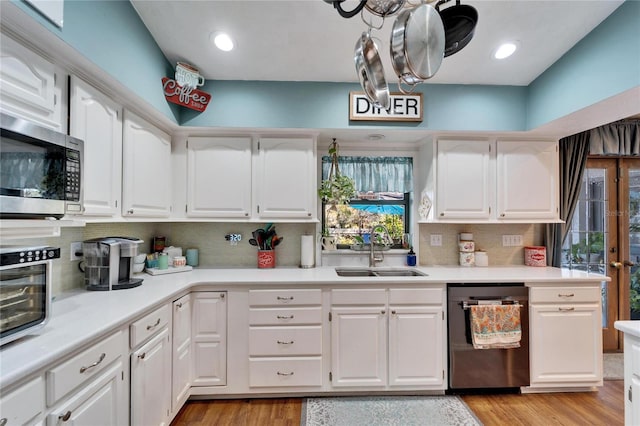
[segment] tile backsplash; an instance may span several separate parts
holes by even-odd
[[[84,276],[79,267],[80,261],[70,261],[70,243],[108,236],[123,236],[136,237],[144,240],[140,252],[150,252],[153,236],[166,236],[168,245],[178,246],[185,250],[189,248],[199,248],[200,267],[256,267],[257,248],[249,244],[252,231],[265,225],[261,223],[157,222],[118,223],[94,223],[81,227],[63,228],[60,237],[55,238],[2,241],[2,244],[21,245],[49,245],[61,248],[61,259],[55,262],[53,281],[53,296],[75,289],[82,289]],[[523,247],[528,245],[542,245],[545,225],[539,224],[511,224],[507,225],[481,224],[472,225],[456,224],[419,224],[419,266],[440,265],[458,265],[457,237],[460,232],[473,232],[476,247],[488,252],[490,266],[523,264]],[[285,239],[276,250],[276,266],[295,267],[300,263],[300,235],[316,233],[316,224],[276,223],[277,234]],[[502,247],[502,238],[504,234],[523,236],[523,246],[515,247]],[[242,234],[242,240],[234,246],[224,239],[229,232]],[[442,234],[442,246],[431,247],[430,234]]]

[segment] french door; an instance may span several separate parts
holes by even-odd
[[[620,319],[640,318],[640,159],[620,158],[589,158],[584,174],[578,203],[570,227],[570,231],[563,245],[563,265],[576,269],[605,274],[611,278],[610,283],[603,283],[602,289],[603,321],[603,346],[605,351],[621,350],[622,342],[612,323]]]

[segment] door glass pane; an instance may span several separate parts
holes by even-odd
[[[635,265],[630,267],[630,319],[640,319],[640,268],[637,266],[640,261],[640,169],[629,169],[629,203],[628,207],[629,223],[629,261]]]
[[[606,274],[607,254],[605,249],[608,236],[607,222],[608,204],[607,170],[602,168],[587,168],[584,174],[578,202],[570,225],[568,234],[563,244],[563,259],[562,266],[568,268],[603,274]],[[602,294],[603,302],[603,325],[607,323],[607,287],[603,286]]]

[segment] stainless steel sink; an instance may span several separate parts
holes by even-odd
[[[399,268],[384,269],[376,268],[335,268],[336,272],[338,276],[347,277],[405,277],[426,276],[428,275],[415,269]]]

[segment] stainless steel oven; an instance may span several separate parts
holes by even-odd
[[[0,251],[0,345],[3,345],[33,332],[44,326],[49,318],[51,310],[51,286],[53,259],[60,257],[60,249],[53,247],[2,247]]]
[[[0,114],[0,216],[7,218],[36,218],[49,217],[60,218],[67,214],[78,214],[82,212],[83,192],[83,141],[5,114]]]

